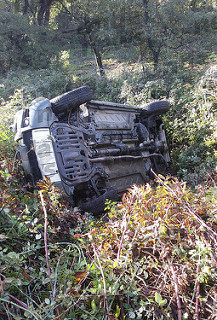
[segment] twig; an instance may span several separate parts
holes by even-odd
[[[10,294],[8,294],[8,296],[18,303],[18,304],[22,306],[23,308],[28,310],[28,306],[23,302],[12,295]]]
[[[0,291],[2,294],[3,296],[5,294],[2,281],[1,276],[0,277]],[[8,303],[7,302],[5,303],[7,311],[10,313],[10,309]],[[10,319],[12,319],[10,315],[9,313]]]
[[[102,266],[97,252],[95,246],[94,242],[93,244],[93,249],[97,259],[99,268],[103,279],[104,294],[105,298],[104,297],[105,306],[106,312],[107,310],[108,319],[112,319],[110,317],[109,307],[107,295],[107,291],[105,278]]]
[[[117,266],[119,263],[121,250],[123,245],[124,237],[126,233],[129,222],[129,221],[126,220],[127,212],[126,212],[124,217],[125,219],[125,224],[124,228],[120,242],[117,255]],[[132,203],[133,200],[131,198],[130,209],[129,207],[129,203],[128,205],[128,209],[130,210]],[[132,245],[133,241],[133,239],[131,243]],[[135,235],[134,233],[134,237],[135,239]],[[130,250],[129,251],[130,253]]]
[[[125,319],[126,317],[124,309],[123,303],[120,298],[120,295],[117,295],[118,297],[119,302],[121,311],[121,315],[122,319]]]
[[[47,268],[48,275],[52,292],[52,296],[54,293],[53,285],[52,281],[51,276],[51,271],[49,262],[48,251],[47,231],[47,227],[48,223],[47,218],[47,213],[45,205],[43,196],[42,191],[39,191],[40,196],[43,210],[44,214],[44,237],[45,253]]]
[[[217,241],[217,233],[210,227],[195,213],[194,213],[189,205],[186,200],[184,200],[185,204],[186,207],[191,215],[195,217],[198,222],[211,233],[210,237],[212,234],[212,238],[216,243]]]
[[[197,270],[197,276],[196,291],[197,289],[196,294],[196,320],[199,320],[199,302],[200,286],[200,282],[198,281],[198,277],[200,270],[200,266],[198,263]]]
[[[168,186],[168,184],[165,184],[163,180],[158,176],[156,174],[152,169],[152,172],[158,180],[162,183],[165,188],[171,192],[171,194],[173,194],[177,200],[182,200],[184,206],[187,210],[203,227],[209,231],[212,236],[212,237],[216,244],[217,242],[217,233],[208,225],[194,212],[189,204],[186,200],[179,197],[173,189]]]
[[[3,296],[4,294],[4,290],[2,280],[0,276],[0,290],[2,294]]]
[[[15,307],[19,307],[21,309],[25,311],[28,311],[36,320],[40,320],[42,319],[37,316],[39,315],[37,315],[32,311],[29,309],[27,309],[21,306],[21,305],[19,306],[15,303],[11,301],[9,303],[15,306]],[[8,302],[8,300],[1,298],[0,297],[0,301],[7,302]]]
[[[211,248],[210,249],[210,255],[212,260],[214,264],[216,264],[217,267],[217,260],[214,255]],[[205,237],[205,236],[202,232],[202,237],[204,241],[207,246],[208,248],[209,246],[209,244]]]
[[[117,258],[117,266],[119,263],[120,255],[123,244],[125,233],[126,233],[128,224],[126,220],[124,228],[120,242],[118,249]]]
[[[51,288],[53,298],[55,298],[54,295],[54,289],[51,277],[51,271],[49,262],[48,251],[47,231],[48,220],[47,216],[47,212],[44,201],[43,195],[41,189],[39,192],[41,200],[41,202],[44,214],[44,237],[45,253],[47,268],[48,275]],[[56,307],[56,309],[58,316],[57,318],[60,319],[60,313],[58,307]]]
[[[169,263],[173,278],[174,285],[176,298],[177,303],[178,315],[178,320],[182,320],[181,302],[178,292],[178,283],[175,271],[173,266],[170,260],[168,259],[167,258],[168,263]]]

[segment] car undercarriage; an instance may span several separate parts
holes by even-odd
[[[117,201],[129,186],[145,184],[153,177],[153,172],[163,174],[167,171],[170,161],[167,143],[161,115],[169,110],[169,103],[163,100],[154,102],[142,107],[92,100],[92,93],[90,87],[86,86],[71,91],[53,99],[40,98],[35,100],[28,106],[17,113],[14,124],[15,139],[18,146],[18,155],[24,169],[26,177],[34,183],[41,179],[47,177],[65,192],[70,202],[84,210],[95,213],[99,213],[103,211],[106,199]]]

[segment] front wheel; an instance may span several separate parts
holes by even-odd
[[[95,215],[101,214],[104,210],[105,208],[105,204],[106,200],[118,201],[118,196],[116,190],[112,189],[114,188],[109,188],[106,192],[97,198],[92,200],[86,201],[88,202],[83,202],[77,205],[85,212],[90,212],[94,214]]]
[[[170,110],[170,105],[168,101],[164,100],[160,101],[153,102],[144,107],[141,112],[141,115],[144,116],[149,117],[147,116],[156,115],[154,116],[160,115],[165,113]]]
[[[91,100],[92,98],[92,92],[89,86],[84,86],[79,88],[78,88],[63,94],[54,98],[50,100],[51,104],[52,111],[54,112],[56,116],[60,118],[65,115],[68,111],[74,109],[80,105],[85,103]]]

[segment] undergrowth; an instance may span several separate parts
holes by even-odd
[[[217,289],[216,285],[217,263],[216,249],[217,241],[217,233],[216,188],[208,191],[200,187],[194,194],[187,188],[185,183],[173,178],[158,178],[155,186],[134,186],[124,195],[121,203],[107,203],[108,214],[96,220],[88,214],[82,215],[77,208],[71,209],[61,193],[48,180],[40,183],[33,192],[30,186],[24,184],[22,174],[8,164],[8,174],[5,175],[5,168],[1,166],[1,192],[0,239],[1,243],[0,266],[0,309],[1,319],[154,319],[217,319]],[[16,176],[24,186],[18,189],[14,180]]]
[[[28,70],[17,73],[11,71],[1,82],[0,89],[1,99],[0,118],[0,318],[20,320],[27,319],[98,319],[102,320],[125,319],[216,319],[217,315],[217,258],[216,254],[217,228],[216,147],[216,64],[206,70],[203,77],[197,76],[197,70],[183,69],[174,61],[159,69],[159,74],[153,73],[148,65],[142,68],[138,62],[130,65],[122,61],[102,79],[92,71],[81,78],[80,73],[71,75],[70,71],[45,69],[34,71],[34,75]],[[63,196],[48,179],[40,183],[34,188],[26,182],[21,168],[15,158],[15,147],[10,129],[16,111],[22,108],[33,99],[41,95],[50,98],[84,84],[90,85],[95,94],[95,98],[138,105],[160,99],[169,99],[171,106],[169,113],[163,116],[173,161],[173,170],[179,178],[158,178],[155,186],[134,186],[124,196],[121,203],[107,203],[107,214],[97,219],[86,213],[82,215],[78,208],[71,208]],[[194,187],[194,193],[188,186]]]
[[[0,109],[0,134],[1,142],[7,149],[12,143],[9,127],[5,130],[6,118],[10,124],[16,111],[21,108],[37,97],[42,96],[50,99],[60,94],[80,86],[89,85],[93,92],[93,99],[138,105],[141,106],[157,100],[167,99],[171,106],[170,111],[163,117],[171,154],[173,172],[193,186],[203,183],[213,172],[217,166],[216,142],[217,138],[216,128],[217,82],[217,67],[215,59],[203,66],[188,67],[188,65],[184,66],[177,60],[171,59],[166,60],[164,64],[160,64],[157,72],[153,72],[152,66],[148,64],[142,66],[140,62],[129,63],[123,61],[119,63],[114,59],[109,59],[107,65],[106,76],[100,77],[92,67],[85,73],[85,68],[77,70],[71,70],[72,62],[66,67],[55,69],[30,70],[10,71],[4,79],[0,79],[1,104]]]

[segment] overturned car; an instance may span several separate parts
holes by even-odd
[[[15,139],[18,145],[18,156],[21,161],[26,177],[34,183],[46,176],[60,188],[64,190],[70,202],[86,211],[98,213],[103,211],[105,199],[117,200],[124,191],[133,184],[144,184],[153,178],[153,172],[164,174],[168,167],[170,160],[164,128],[160,116],[169,110],[169,103],[165,101],[159,101],[151,103],[143,108],[135,106],[92,100],[92,91],[87,85],[61,95],[53,99],[39,98],[35,100],[27,107],[16,114],[14,125]]]

